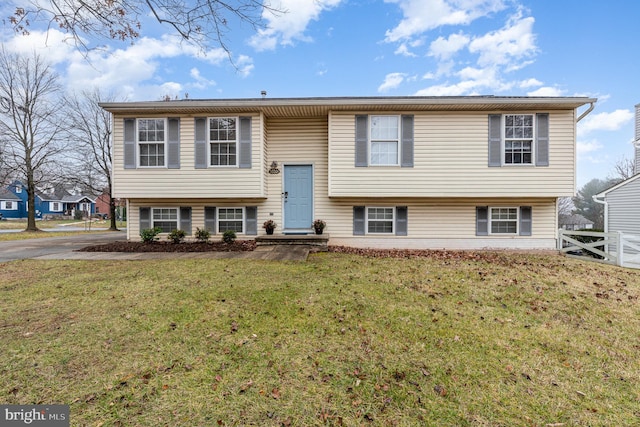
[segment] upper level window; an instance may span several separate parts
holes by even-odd
[[[395,166],[399,164],[400,128],[398,116],[371,116],[370,125],[370,150],[371,156],[370,161],[370,165]]]
[[[520,114],[516,115],[504,115],[504,164],[533,164],[534,123],[534,116],[530,114]]]
[[[20,185],[16,185],[15,190],[17,194],[23,193],[22,192],[22,186]]]
[[[138,119],[137,123],[138,127],[137,130],[139,153],[139,166],[144,167],[160,167],[165,166],[165,146],[166,140],[165,123],[165,119]]]
[[[237,154],[237,118],[209,118],[209,125],[210,161],[210,166],[237,166],[238,157]]]
[[[497,208],[492,207],[490,210],[490,234],[518,234],[518,208],[514,208],[510,207],[506,208],[501,207]]]

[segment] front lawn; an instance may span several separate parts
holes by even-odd
[[[18,261],[0,264],[0,339],[3,347],[0,362],[0,401],[7,404],[62,403],[71,404],[71,425],[201,426],[218,425],[299,426],[321,425],[578,426],[640,425],[640,272],[550,255],[490,253],[438,253],[430,258],[377,258],[331,253],[316,254],[300,263],[223,260],[135,261]]]

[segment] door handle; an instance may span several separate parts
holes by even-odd
[[[284,197],[285,201],[287,200],[288,196],[288,192],[283,192],[282,194]]]

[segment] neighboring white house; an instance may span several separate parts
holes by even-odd
[[[102,107],[113,114],[114,144],[114,197],[127,199],[128,239],[137,239],[141,228],[161,227],[165,233],[179,227],[192,236],[198,226],[219,235],[226,230],[235,230],[240,237],[263,234],[262,223],[270,218],[277,223],[276,233],[310,233],[314,218],[326,221],[331,244],[365,247],[429,248],[555,248],[558,228],[557,199],[575,195],[576,124],[591,108],[579,117],[577,109],[596,100],[584,97],[373,97],[194,100],[102,103]]]
[[[605,232],[620,232],[636,236],[640,236],[640,104],[635,106],[635,137],[634,141],[635,157],[635,165],[634,176],[594,196],[594,200],[604,204],[604,222]]]

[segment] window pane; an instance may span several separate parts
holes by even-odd
[[[236,149],[236,143],[211,143],[211,165],[216,166],[229,166],[227,165],[235,166],[237,162]]]
[[[209,128],[210,130],[210,141],[236,141],[236,118],[210,118],[209,122],[210,124]]]
[[[398,146],[397,142],[371,142],[371,164],[376,165],[398,165]]]
[[[371,140],[398,140],[398,116],[373,116],[371,119]]]

